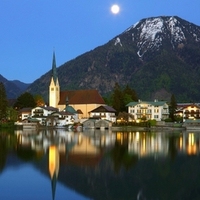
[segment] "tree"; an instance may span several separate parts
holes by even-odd
[[[34,96],[34,98],[36,106],[44,106],[45,104],[43,97],[40,95],[38,94]]]
[[[174,94],[172,94],[169,108],[170,115],[170,119],[171,117],[172,121],[175,121],[175,114],[177,107],[177,105],[176,100]]]
[[[123,111],[123,106],[124,108],[123,101],[123,92],[122,94],[121,89],[118,83],[115,83],[115,85],[113,93],[111,97],[112,106],[116,111],[118,113],[116,113],[118,116],[119,112]]]
[[[18,115],[17,111],[13,108],[12,107],[8,107],[7,110],[7,119],[10,121],[17,121],[18,117]]]
[[[26,92],[22,94],[17,98],[16,104],[15,102],[14,107],[16,110],[19,110],[23,108],[30,107],[32,108],[36,106],[36,104],[34,98],[30,93]]]
[[[131,97],[132,101],[138,101],[138,97],[136,92],[134,92],[136,91],[132,89],[128,86],[130,85],[126,85],[126,86],[123,92],[125,96],[126,95],[129,95]]]
[[[1,81],[0,84],[0,120],[2,119],[6,119],[7,115],[7,111],[6,113],[8,105],[6,94],[5,88],[3,83]]]
[[[125,89],[123,91],[123,101],[124,107],[123,109],[124,111],[127,110],[126,105],[131,102],[134,101],[138,101],[138,98],[136,93],[135,90],[132,89],[128,86],[130,85],[126,85]]]

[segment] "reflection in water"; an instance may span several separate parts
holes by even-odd
[[[129,135],[129,144],[128,148],[130,153],[135,154],[136,154],[140,157],[151,156],[158,157],[156,156],[163,155],[161,156],[167,155],[168,151],[168,140],[165,135],[165,134],[159,132],[155,134],[151,133],[141,132],[130,132]]]
[[[52,184],[52,198],[55,199],[56,185],[58,181],[72,188],[76,188],[80,193],[95,199],[101,199],[102,195],[107,199],[120,198],[122,194],[117,194],[121,187],[127,187],[123,189],[130,191],[136,195],[131,199],[136,199],[137,195],[141,196],[141,188],[145,188],[146,192],[145,196],[151,195],[148,189],[147,183],[155,184],[154,188],[159,187],[156,183],[149,181],[155,177],[159,180],[164,181],[163,177],[166,179],[172,169],[171,165],[169,164],[168,160],[173,160],[175,164],[177,156],[188,155],[198,155],[200,150],[200,132],[185,132],[173,133],[134,131],[116,132],[96,130],[90,130],[86,132],[71,132],[61,129],[57,130],[44,130],[36,133],[32,131],[16,131],[14,135],[0,133],[0,165],[2,172],[5,166],[7,153],[11,148],[23,161],[41,160],[48,155],[48,164],[46,159],[45,161],[49,169],[48,173]],[[147,165],[150,171],[147,177],[148,172],[144,170]],[[124,177],[122,177],[122,173],[125,168]],[[128,189],[130,186],[138,189],[132,189]],[[133,176],[133,174],[141,174],[137,176]],[[117,184],[119,184],[119,188],[116,190]],[[101,194],[97,192],[101,189]],[[172,176],[174,180],[177,177]],[[130,176],[130,180],[126,179]],[[142,162],[144,165],[142,169]],[[123,193],[124,197],[127,195]],[[113,194],[113,198],[108,198],[112,196]],[[171,183],[170,180],[166,180]],[[115,184],[113,187],[113,181]],[[147,162],[147,160],[152,162]]]
[[[49,149],[49,171],[52,183],[52,194],[54,200],[55,196],[56,185],[59,169],[59,153],[57,148],[54,144],[54,146],[50,146]]]

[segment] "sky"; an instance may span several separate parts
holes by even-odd
[[[9,80],[19,80],[25,83],[32,83],[51,69],[52,65],[52,58],[53,52],[55,49],[57,67],[72,59],[97,47],[105,44],[116,36],[120,34],[132,25],[144,18],[160,16],[178,16],[188,21],[200,26],[200,0],[109,0],[0,0],[0,74],[5,78]],[[110,9],[113,4],[118,4],[121,11],[117,14],[113,14]]]

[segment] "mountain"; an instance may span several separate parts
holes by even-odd
[[[0,82],[2,82],[4,84],[8,100],[9,99],[13,99],[13,98],[15,99],[16,98],[27,89],[30,84],[28,84],[18,81],[19,80],[10,81],[5,78],[0,74]]]
[[[199,79],[200,75],[200,27],[176,16],[162,16],[143,19],[131,26],[122,33],[113,38],[107,43],[81,55],[76,58],[65,63],[57,69],[61,90],[72,89],[98,89],[103,96],[112,91],[116,82],[122,87],[127,84],[137,92],[139,98],[145,100],[150,100],[156,98],[160,100],[169,100],[173,92],[178,101],[199,101],[200,97],[200,83]],[[48,98],[48,88],[51,74],[51,70],[45,74],[30,85],[27,91],[34,94],[38,93]]]

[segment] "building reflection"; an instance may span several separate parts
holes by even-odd
[[[198,155],[200,151],[200,132],[190,132],[184,131],[177,134],[160,132],[129,131],[125,132],[116,132],[96,130],[90,130],[86,132],[77,132],[62,130],[46,130],[38,132],[26,131],[16,131],[15,133],[17,137],[17,148],[30,149],[35,151],[37,157],[42,157],[48,153],[49,155],[49,170],[52,186],[52,195],[54,200],[55,195],[56,183],[58,176],[60,163],[62,165],[74,165],[84,167],[97,167],[103,156],[104,152],[112,150],[112,152],[117,151],[112,155],[118,155],[116,153],[120,150],[120,146],[123,147],[121,152],[127,152],[131,156],[136,156],[140,159],[147,157],[151,157],[155,159],[161,157],[166,157],[170,155],[182,154],[191,155]]]
[[[119,144],[123,145],[127,145],[128,151],[131,154],[138,155],[139,158],[150,156],[154,157],[155,158],[158,156],[167,156],[170,150],[169,147],[170,147],[169,140],[170,137],[174,137],[175,141],[175,147],[179,153],[181,153],[189,155],[195,155],[199,154],[200,150],[200,133],[198,132],[179,132],[181,133],[175,136],[174,135],[170,133],[166,134],[162,132],[151,133],[149,132],[141,132],[135,131],[137,132],[117,132],[116,135],[116,140]]]
[[[50,146],[55,145],[58,149],[64,163],[71,163],[79,165],[91,165],[90,159],[97,157],[96,164],[97,164],[102,155],[102,151],[108,147],[110,148],[114,146],[116,141],[121,145],[126,146],[129,153],[136,155],[140,158],[148,156],[167,156],[170,147],[169,140],[170,137],[174,137],[175,143],[175,147],[179,153],[190,155],[194,155],[199,154],[200,148],[200,132],[189,132],[185,131],[178,133],[174,136],[173,134],[169,133],[168,134],[161,132],[141,132],[137,131],[123,132],[103,132],[99,130],[95,131],[91,130],[85,133],[81,132],[76,133],[63,130],[58,130],[54,131],[52,130],[50,131],[42,131],[34,134],[31,132],[24,132],[16,131],[18,146],[28,147],[36,151],[38,155],[42,156],[47,152]],[[85,161],[88,160],[88,163]]]
[[[158,133],[154,134],[147,132],[141,132],[135,131],[137,132],[118,132],[116,135],[116,140],[121,144],[127,145],[128,151],[131,154],[137,155],[140,158],[144,157],[149,156],[167,155],[168,151],[168,140],[165,135],[165,134],[157,132]]]
[[[196,155],[200,153],[200,133],[198,132],[184,132],[180,135],[179,142],[179,151],[182,153],[190,155]]]

